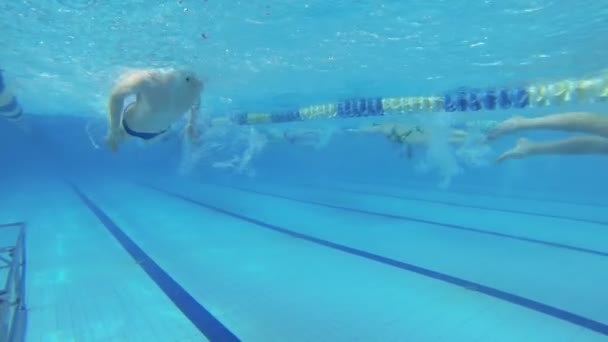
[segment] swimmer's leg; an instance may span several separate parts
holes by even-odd
[[[497,160],[499,162],[509,159],[519,159],[534,155],[581,155],[604,154],[608,154],[608,138],[593,136],[582,136],[578,137],[573,137],[551,142],[533,142],[524,138],[519,139],[515,147],[499,156]]]
[[[466,131],[457,129],[453,129],[455,130],[452,130],[451,135],[449,141],[452,144],[456,145],[460,145],[464,143],[469,139],[469,135]]]
[[[392,123],[373,123],[371,124],[365,124],[355,128],[349,128],[345,129],[346,132],[361,133],[380,133],[385,135],[389,135],[394,130],[396,125]]]
[[[284,132],[278,129],[274,128],[268,128],[261,131],[259,131],[266,140],[271,143],[276,143],[282,141],[284,138]]]
[[[315,130],[286,130],[284,133],[284,139],[288,142],[292,144],[306,146],[315,146],[319,144],[320,140],[320,133]]]
[[[489,132],[488,139],[494,139],[507,134],[525,130],[540,129],[573,132],[580,132],[602,136],[608,138],[608,115],[604,115],[581,112],[566,113],[556,114],[533,118],[525,118],[520,116],[516,116],[502,122]]]
[[[187,137],[192,145],[199,145],[201,140],[201,132],[198,121],[199,121],[201,100],[199,96],[194,102],[191,107],[190,112],[187,123],[185,129],[185,133]],[[203,122],[203,126],[207,126],[211,123],[209,116],[205,114]]]

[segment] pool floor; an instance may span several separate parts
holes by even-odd
[[[500,196],[477,189],[462,191],[444,191],[412,187],[344,182],[316,184],[261,183],[213,184],[184,179],[57,179],[1,180],[0,223],[26,221],[28,341],[465,341],[606,341],[608,337],[608,207],[601,204],[542,198]]]

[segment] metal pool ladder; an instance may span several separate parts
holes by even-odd
[[[26,263],[25,236],[25,222],[0,224],[0,284],[2,284],[1,280],[5,279],[4,285],[0,290],[0,342],[20,342],[25,340],[25,336],[27,319],[27,312],[25,300],[25,285]]]

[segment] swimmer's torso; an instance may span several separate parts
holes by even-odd
[[[201,88],[194,84],[195,80],[186,72],[174,71],[145,70],[131,73],[124,78],[135,78],[139,85],[135,94],[135,104],[125,107],[124,119],[132,130],[144,132],[156,132],[165,130],[173,123],[180,119],[182,115],[198,103]]]

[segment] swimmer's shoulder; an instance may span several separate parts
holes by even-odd
[[[155,85],[156,84],[161,83],[162,73],[157,70],[151,69],[139,69],[135,70],[130,70],[122,74],[115,83],[113,90],[114,93],[119,93],[140,91]]]

